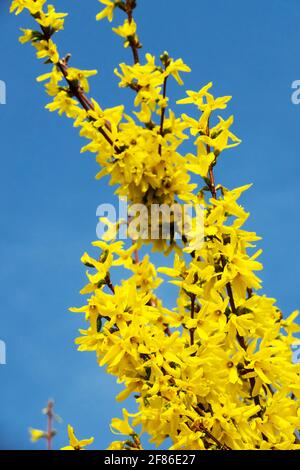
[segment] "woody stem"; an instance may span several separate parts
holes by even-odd
[[[161,136],[163,136],[164,130],[164,124],[166,109],[165,103],[163,103],[163,105],[161,109],[160,128],[160,130],[159,132]],[[165,100],[167,92],[167,78],[169,77],[165,77],[163,85],[163,100]],[[160,143],[158,151],[159,155],[161,155],[162,151],[162,146]]]
[[[196,296],[195,294],[191,294],[191,319],[194,319],[195,315],[195,304]],[[189,330],[190,334],[190,344],[193,345],[194,345],[194,336],[195,330],[196,329],[192,328]]]
[[[72,83],[68,78],[68,64],[67,62],[71,55],[67,55],[68,59],[63,59],[59,61],[59,62],[55,64],[62,74],[66,81],[69,87],[70,92],[72,93],[81,105],[86,111],[94,110],[94,106],[92,102],[88,98],[83,91],[79,85],[75,86]],[[121,151],[116,147],[115,147],[113,142],[106,131],[101,127],[99,127],[98,130],[109,144],[113,147],[117,154]],[[50,40],[51,36],[45,27],[41,26],[41,29],[45,40],[48,41]],[[111,129],[111,124],[106,120],[105,125],[106,128],[109,132]]]
[[[139,41],[134,37],[132,38],[130,38],[129,43],[131,49],[133,54],[134,63],[137,64],[140,62],[139,58],[139,54],[138,50],[140,46]],[[126,0],[125,10],[126,10],[129,25],[133,20],[133,10],[134,8],[131,0]]]
[[[52,450],[52,446],[53,430],[53,409],[54,405],[53,401],[49,401],[47,406],[47,410],[46,415],[47,413],[47,450]]]
[[[229,302],[232,313],[237,314],[237,309],[235,304],[233,292],[232,287],[230,282],[227,282],[226,287],[226,291],[229,298]],[[217,199],[217,194],[216,190],[214,173],[212,164],[209,169],[209,173],[210,189],[211,194],[214,199]],[[247,349],[247,345],[243,336],[237,334],[237,338],[238,342],[245,352]],[[250,389],[251,397],[255,384],[255,378],[251,377],[249,380],[250,385]],[[226,260],[224,256],[225,255],[221,255],[221,260],[222,268],[224,269],[226,265]],[[253,397],[255,405],[260,405],[260,401],[258,396]],[[209,137],[209,121],[208,124],[206,134]],[[207,153],[210,153],[211,149],[209,145],[207,145]],[[252,295],[252,290],[248,289],[247,291],[248,295]]]

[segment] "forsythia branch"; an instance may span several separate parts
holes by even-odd
[[[136,0],[100,0],[103,8],[96,18],[112,22],[117,9],[126,13],[124,23],[112,29],[132,51],[134,64],[121,63],[115,73],[119,79],[119,87],[135,90],[134,109],[126,110],[124,106],[102,109],[94,99],[89,99],[89,78],[97,72],[70,67],[70,56],[60,59],[53,37],[63,29],[65,16],[44,0],[12,0],[11,11],[29,10],[40,30],[24,29],[20,42],[30,42],[40,58],[52,65],[52,70],[37,80],[46,81],[45,88],[51,100],[46,108],[72,119],[88,142],[82,150],[94,153],[100,169],[97,178],[108,177],[118,196],[126,196],[131,210],[137,204],[144,214],[142,221],[136,213],[127,225],[123,220],[101,220],[109,227],[104,236],[92,243],[98,255],[83,254],[81,261],[87,268],[87,283],[80,292],[86,297],[83,306],[70,310],[83,314],[87,325],[76,340],[79,351],[93,351],[99,364],[124,387],[116,398],[120,402],[131,396],[135,397],[136,409],[133,414],[123,408],[123,418],[112,418],[111,433],[124,436],[124,440],[112,441],[109,450],[142,449],[140,434],[147,433],[155,445],[163,445],[168,437],[171,442],[170,449],[218,450],[300,450],[298,434],[300,426],[299,404],[300,394],[300,365],[293,363],[291,348],[300,330],[297,310],[284,318],[274,299],[260,293],[261,281],[257,274],[263,267],[258,260],[261,250],[253,251],[261,237],[243,227],[249,216],[238,200],[251,185],[229,189],[215,182],[214,169],[221,157],[242,142],[232,131],[234,116],[225,119],[219,115],[228,106],[231,96],[214,97],[211,82],[196,91],[189,90],[177,104],[193,107],[191,112],[181,114],[168,103],[167,84],[173,78],[182,86],[182,74],[191,70],[181,59],[175,59],[163,52],[158,63],[153,55],[146,53],[145,59],[139,56],[140,44],[133,15]],[[157,223],[159,235],[165,227],[160,215],[153,215],[152,208],[157,205],[170,208],[169,237],[156,236],[153,226]],[[92,443],[93,439],[78,440],[70,425],[68,450],[79,450]],[[187,216],[182,234],[174,214],[179,207],[181,215],[187,204],[195,211]],[[167,266],[158,267],[150,258],[151,248],[168,257]],[[166,283],[168,277],[177,295],[162,296],[158,288]],[[127,241],[117,239],[123,223],[126,227]],[[121,266],[123,279],[116,283],[112,275]],[[131,235],[132,225],[143,225],[136,238]],[[202,213],[202,227],[196,214],[200,206]],[[146,252],[142,258],[136,254],[141,247]]]

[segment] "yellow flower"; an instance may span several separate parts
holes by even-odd
[[[31,441],[34,442],[36,442],[41,439],[47,437],[47,435],[44,431],[40,430],[39,429],[29,428],[29,432],[31,437]]]
[[[94,439],[93,437],[88,439],[78,440],[75,435],[73,427],[70,425],[68,425],[68,434],[70,443],[71,444],[60,449],[63,450],[83,450],[84,447],[93,443]]]
[[[63,29],[64,25],[64,18],[69,15],[67,13],[63,13],[57,12],[56,11],[53,5],[48,5],[48,10],[45,14],[42,10],[39,14],[39,16],[36,20],[43,28],[47,28],[51,27],[53,31],[58,31]]]
[[[130,38],[134,38],[137,28],[137,26],[134,20],[132,19],[130,23],[128,19],[126,19],[122,25],[116,28],[112,28],[112,29],[115,33],[123,38],[127,39],[127,41],[125,41],[125,47],[128,47]]]
[[[99,2],[107,6],[101,11],[101,12],[96,15],[96,20],[98,21],[107,17],[110,23],[113,19],[113,13],[116,6],[115,2],[108,0],[99,0]]]
[[[113,418],[110,425],[110,428],[113,434],[119,434],[126,435],[130,436],[135,434],[135,433],[134,429],[130,426],[129,421],[129,417],[136,416],[136,414],[133,415],[129,413],[128,412],[124,407],[122,411],[123,415],[123,420],[118,418]]]
[[[34,35],[34,33],[31,29],[27,29],[21,28],[22,33],[23,31],[23,37],[22,35],[19,39],[20,43],[24,44],[25,43],[29,42],[33,39]]]
[[[59,90],[60,83],[63,79],[63,75],[62,74],[55,65],[54,65],[51,72],[49,73],[44,74],[37,77],[37,81],[40,82],[47,80],[50,80],[46,83],[45,87],[48,94],[55,97],[58,94]]]
[[[189,72],[192,70],[185,64],[184,63],[182,59],[172,60],[174,59],[172,59],[167,67],[165,72],[164,74],[165,76],[172,75],[176,80],[179,85],[183,85],[183,82],[179,74],[179,72]]]
[[[209,89],[213,86],[213,85],[212,81],[205,86],[203,87],[197,92],[190,90],[189,90],[185,93],[189,96],[188,97],[177,101],[177,104],[194,104],[200,108],[200,110],[203,105],[204,100],[203,99],[207,94]]]
[[[189,90],[187,92],[188,98],[182,99],[177,101],[177,104],[195,104],[202,112],[208,107],[211,111],[219,109],[226,109],[227,103],[231,100],[232,96],[228,96],[220,97],[215,99],[208,91],[212,86],[212,82],[211,82],[202,88],[197,92]]]
[[[70,66],[67,70],[67,76],[68,80],[73,81],[78,81],[80,85],[85,92],[89,92],[89,84],[87,78],[88,78],[97,74],[97,70],[82,70],[71,67]]]
[[[49,41],[43,40],[35,42],[33,42],[34,47],[37,49],[37,57],[40,59],[45,58],[50,60],[53,64],[57,64],[59,61],[59,55],[58,53],[56,44],[50,39]]]
[[[187,169],[193,173],[197,174],[203,177],[206,177],[209,170],[209,169],[215,160],[216,158],[214,153],[210,152],[209,154],[201,154],[196,158],[193,154],[189,154],[186,156],[189,163],[187,163]]]
[[[18,15],[20,13],[25,9],[28,9],[31,14],[34,15],[42,11],[43,6],[46,2],[46,0],[13,0],[10,7],[10,12],[14,12]]]
[[[74,98],[72,98],[64,91],[60,91],[55,97],[52,103],[46,105],[46,109],[48,109],[52,112],[57,110],[60,116],[64,113],[69,117],[76,118],[80,113],[80,109],[77,102]]]
[[[124,446],[126,445],[126,441],[112,441],[107,449],[108,450],[124,450]]]

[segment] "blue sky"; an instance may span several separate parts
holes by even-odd
[[[19,27],[30,27],[32,21],[25,15],[14,17],[8,13],[9,1],[2,0],[0,8],[0,35],[1,51],[0,78],[7,84],[7,105],[0,105],[1,137],[0,141],[1,161],[0,207],[1,219],[0,244],[0,288],[1,301],[0,338],[7,343],[7,366],[0,366],[0,448],[29,449],[43,447],[29,443],[27,427],[43,427],[44,417],[39,413],[49,397],[56,399],[58,413],[64,418],[64,424],[58,426],[57,448],[66,442],[66,424],[72,422],[80,437],[94,435],[97,448],[105,448],[111,439],[108,425],[111,417],[119,415],[122,405],[116,404],[114,396],[120,387],[97,366],[93,353],[78,353],[73,342],[81,323],[80,317],[67,312],[68,307],[83,303],[78,293],[85,280],[80,257],[95,237],[97,205],[111,200],[112,192],[93,178],[98,169],[91,155],[78,153],[82,143],[71,123],[43,109],[48,99],[34,77],[46,72],[47,67],[35,59],[33,48],[18,44]],[[252,216],[247,226],[262,235],[264,293],[278,299],[279,306],[287,314],[300,305],[299,229],[300,225],[299,198],[299,151],[300,107],[291,103],[291,83],[300,78],[299,31],[300,5],[298,0],[254,0],[247,2],[239,0],[190,1],[168,0],[139,1],[136,16],[144,49],[158,55],[165,49],[174,57],[182,57],[192,67],[192,73],[185,77],[186,89],[198,89],[212,79],[216,94],[233,94],[230,111],[235,114],[235,132],[244,141],[241,146],[224,156],[216,176],[225,186],[232,187],[254,182],[254,186],[243,199],[243,203]],[[95,23],[94,16],[100,9],[97,0],[74,1],[58,0],[53,2],[59,10],[70,12],[65,31],[56,36],[62,53],[72,52],[72,64],[81,68],[98,69],[100,74],[91,80],[92,93],[104,107],[131,102],[131,93],[118,89],[113,70],[119,62],[131,60],[130,51],[123,49],[121,42],[110,30],[108,22]],[[183,96],[185,90],[174,88],[174,96]]]

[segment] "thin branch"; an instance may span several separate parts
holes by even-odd
[[[115,293],[115,289],[113,284],[112,283],[109,273],[108,273],[105,278],[105,283],[109,289],[110,289],[113,294]]]
[[[191,430],[196,431],[201,431],[210,439],[217,445],[220,450],[232,450],[229,446],[220,442],[202,423],[196,422],[198,423],[195,423],[191,426],[189,426]],[[203,411],[197,406],[193,406],[194,410],[202,417],[206,416],[205,415]]]
[[[165,327],[164,332],[169,338],[172,334],[170,329],[168,325],[166,324],[164,324]]]
[[[226,285],[226,291],[229,298],[229,302],[232,313],[237,314],[237,309],[235,304],[233,292],[232,287],[230,281]],[[211,194],[214,199],[217,199],[217,195],[214,175],[213,166],[212,164],[209,169],[209,173],[210,189]],[[260,401],[257,395],[253,397],[252,395],[255,385],[255,377],[249,378],[250,388],[250,394],[254,401],[255,405],[260,405]],[[237,338],[238,342],[245,352],[248,347],[243,336],[242,336],[237,333]],[[222,254],[220,259],[224,271],[226,264],[226,258]],[[249,297],[252,295],[252,290],[247,288],[247,293]],[[209,119],[206,132],[206,135],[209,136]],[[211,153],[211,149],[209,145],[207,145],[207,153]]]
[[[53,432],[53,419],[54,415],[53,411],[54,403],[52,400],[49,400],[47,406],[46,410],[47,420],[47,439],[46,437],[47,443],[47,450],[52,450],[52,441],[54,433]]]
[[[141,47],[141,45],[138,40],[134,35],[133,37],[129,38],[128,37],[129,43],[129,45],[132,51],[133,55],[134,63],[137,64],[140,62],[138,49],[139,50]],[[135,3],[131,0],[126,0],[125,9],[128,19],[129,25],[133,20],[133,11],[135,7]]]
[[[134,261],[136,265],[139,264],[140,260],[139,262],[139,254],[138,249],[135,249],[134,252]]]
[[[159,132],[161,136],[163,136],[164,130],[164,123],[166,110],[166,106],[162,106],[161,110],[160,125],[160,130]],[[165,100],[167,92],[167,81],[168,77],[165,77],[163,85],[163,100]],[[162,146],[160,143],[159,145],[158,152],[160,156],[162,153]]]
[[[209,173],[210,189],[212,196],[215,199],[217,199],[217,195],[215,181],[214,173],[213,168],[213,163],[209,168]],[[206,134],[209,138],[210,128],[210,121],[208,117],[208,119],[206,131]],[[206,145],[207,154],[210,154],[211,152],[211,148],[209,144]]]
[[[194,319],[195,315],[195,304],[196,296],[195,294],[191,294],[190,299],[191,297],[191,319]],[[190,334],[190,341],[191,345],[194,345],[194,338],[195,330],[196,329],[192,328],[189,330]]]
[[[68,62],[72,54],[67,54],[67,56],[59,61],[56,66],[61,72],[67,83],[69,87],[70,93],[76,98],[83,108],[87,111],[94,110],[94,106],[92,102],[87,97],[82,89],[79,84],[75,86],[68,78]],[[114,145],[112,140],[107,133],[103,128],[104,127],[99,127],[98,130],[109,144],[113,147],[116,153],[121,153],[120,149]],[[45,40],[48,41],[51,39],[51,33],[44,26],[40,26],[42,32]],[[105,121],[105,125],[106,129],[110,132],[111,128],[109,121]],[[38,18],[34,16],[35,20]]]
[[[221,450],[231,450],[231,448],[225,444],[223,444],[216,438],[213,435],[203,424],[199,424],[199,429],[205,433],[207,437],[211,439]]]
[[[75,96],[83,108],[87,111],[94,110],[93,104],[87,97],[84,93],[80,86],[74,86],[68,78],[68,63],[67,63],[69,55],[64,59],[60,60],[57,66],[63,75],[66,81],[73,96]],[[101,127],[99,127],[98,130],[110,145],[114,148],[114,143],[105,130]],[[106,120],[105,126],[108,131],[112,130],[111,129],[110,123]],[[120,153],[120,150],[115,146],[116,153]]]

